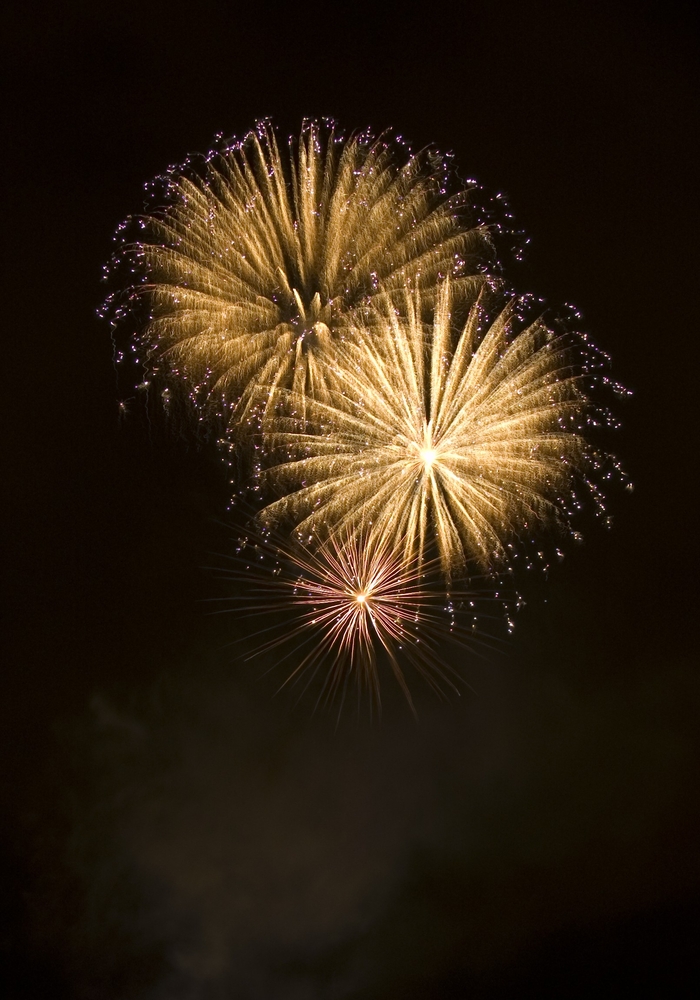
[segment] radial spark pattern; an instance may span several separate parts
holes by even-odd
[[[328,403],[316,402],[309,411],[314,427],[300,434],[292,421],[281,416],[269,447],[278,463],[266,471],[264,480],[285,495],[261,512],[266,524],[292,521],[301,537],[325,536],[337,530],[348,532],[370,523],[374,533],[402,544],[408,558],[424,559],[435,545],[447,577],[463,570],[470,558],[493,570],[502,565],[513,536],[531,536],[544,524],[566,524],[574,474],[585,471],[595,460],[581,433],[589,403],[580,385],[586,367],[568,335],[555,335],[541,319],[513,334],[520,302],[514,298],[490,321],[486,315],[485,295],[473,307],[460,337],[452,336],[449,284],[444,282],[437,302],[431,330],[423,326],[418,295],[407,295],[400,312],[388,310],[370,329],[355,330],[351,338],[337,347],[333,368],[335,381]]]
[[[443,665],[435,651],[435,640],[442,645],[447,638],[472,645],[478,640],[473,600],[465,592],[446,598],[428,582],[433,566],[419,566],[416,560],[407,559],[403,548],[396,549],[385,535],[366,538],[360,533],[343,538],[340,532],[313,549],[298,545],[276,550],[277,572],[264,571],[256,557],[250,561],[245,591],[252,612],[271,624],[262,632],[280,633],[260,644],[256,653],[284,649],[278,665],[290,655],[299,660],[283,686],[302,680],[306,690],[320,671],[322,675],[319,701],[343,703],[352,681],[369,696],[370,706],[381,707],[379,659],[383,657],[412,707],[406,678],[398,658],[408,663],[438,692],[457,690],[449,669]],[[267,551],[268,545],[255,544],[255,552]],[[295,615],[290,628],[284,612]],[[471,629],[465,628],[465,620],[471,619]],[[463,624],[456,625],[457,614]]]
[[[267,409],[280,386],[323,399],[325,380],[324,354],[333,339],[368,303],[409,283],[421,288],[428,304],[439,276],[453,275],[455,287],[470,293],[485,280],[478,272],[491,253],[487,230],[468,221],[469,190],[448,196],[448,160],[429,149],[413,156],[399,140],[360,133],[344,140],[331,124],[307,122],[287,151],[280,149],[273,129],[265,122],[241,142],[169,172],[164,181],[166,206],[125,225],[117,265],[138,278],[126,299],[117,295],[111,309],[116,322],[142,304],[149,310],[144,327],[136,336],[135,350],[147,370],[147,380],[156,375],[173,385],[184,383],[198,407],[225,414],[234,425],[250,417],[253,399]]]

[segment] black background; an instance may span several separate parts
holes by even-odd
[[[695,970],[700,913],[698,835],[698,674],[694,641],[697,328],[697,47],[685,5],[499,4],[310,5],[119,3],[85,3],[16,6],[2,26],[5,78],[3,368],[8,506],[5,609],[11,650],[2,672],[2,995],[10,997],[275,997],[624,996],[643,986],[659,996],[683,996]],[[460,665],[475,692],[447,705],[419,696],[419,725],[390,693],[382,724],[309,715],[241,655],[239,622],[206,616],[201,600],[212,594],[209,553],[227,551],[227,484],[213,457],[159,426],[149,427],[136,404],[122,421],[108,330],[94,315],[103,295],[99,276],[117,223],[143,205],[143,183],[189,152],[207,150],[216,132],[239,136],[267,114],[287,133],[306,116],[333,115],[346,129],[393,126],[417,147],[432,142],[453,152],[461,172],[506,195],[531,242],[523,263],[508,266],[513,283],[554,303],[573,301],[634,398],[616,405],[624,426],[613,443],[636,485],[634,494],[611,491],[612,531],[589,519],[584,539],[548,577],[522,581],[528,602],[504,651]]]

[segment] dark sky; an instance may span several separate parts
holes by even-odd
[[[647,985],[659,996],[682,996],[700,932],[698,673],[691,623],[695,610],[697,299],[697,49],[688,4],[405,4],[390,15],[374,4],[300,6],[127,2],[12,5],[1,35],[5,117],[3,306],[8,495],[5,617],[10,648],[0,678],[3,997],[304,999],[625,996]],[[507,265],[514,285],[557,303],[572,302],[634,396],[616,406],[624,427],[612,443],[635,483],[634,494],[611,490],[612,531],[584,519],[585,541],[544,579],[522,580],[526,601],[513,635],[482,659],[464,657],[460,667],[473,690],[446,704],[418,695],[419,724],[389,691],[383,722],[310,716],[241,656],[241,621],[206,616],[202,602],[216,587],[204,567],[230,544],[226,483],[213,457],[135,413],[121,422],[108,331],[94,314],[103,294],[99,279],[117,223],[143,205],[143,184],[189,151],[205,151],[217,132],[238,136],[267,114],[290,131],[306,116],[331,115],[347,128],[392,126],[413,143],[452,150],[461,173],[508,195],[517,223],[531,240],[524,262]]]

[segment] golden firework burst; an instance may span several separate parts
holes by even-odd
[[[508,542],[517,535],[531,535],[544,525],[567,523],[567,505],[574,475],[585,471],[593,458],[581,432],[589,402],[579,385],[586,366],[576,361],[569,336],[552,332],[541,318],[514,334],[520,300],[513,298],[490,321],[486,314],[487,296],[483,293],[471,309],[460,336],[452,334],[450,282],[441,285],[430,329],[422,322],[420,293],[406,294],[397,310],[385,309],[370,327],[358,328],[335,348],[329,401],[309,403],[310,425],[301,433],[294,422],[281,414],[268,438],[268,451],[276,463],[263,474],[266,483],[285,495],[265,508],[260,515],[265,524],[294,523],[299,536],[326,536],[336,531],[350,532],[371,523],[373,533],[403,546],[407,556],[423,560],[434,544],[447,577],[463,571],[471,558],[482,567],[497,568],[506,559]]]
[[[410,283],[421,288],[428,302],[439,277],[452,274],[454,287],[471,294],[486,280],[478,271],[490,256],[491,243],[486,227],[469,223],[469,188],[448,196],[448,160],[431,149],[412,155],[401,142],[386,135],[356,134],[345,140],[331,123],[305,122],[298,140],[290,139],[288,152],[281,151],[275,131],[265,121],[243,139],[184,167],[171,169],[165,180],[167,206],[138,219],[138,238],[132,238],[133,225],[126,225],[120,255],[141,280],[131,287],[127,310],[147,302],[148,318],[135,339],[149,378],[155,374],[176,386],[184,381],[195,404],[209,413],[225,411],[229,423],[238,424],[251,417],[254,402],[264,410],[279,402],[276,391],[283,386],[303,397],[325,398],[325,352],[339,331],[368,304]]]

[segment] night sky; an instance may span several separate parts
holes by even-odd
[[[13,5],[3,23],[4,131],[3,379],[7,409],[5,611],[9,648],[0,677],[1,996],[9,998],[260,1000],[629,996],[643,988],[660,997],[691,995],[687,978],[700,972],[699,676],[694,639],[696,576],[697,243],[698,75],[689,4],[406,4],[389,15],[373,4],[288,6],[282,15],[269,3],[86,3]],[[117,402],[136,394],[116,378],[108,329],[95,313],[105,293],[100,278],[118,222],[144,205],[143,184],[191,151],[207,151],[215,134],[240,135],[269,115],[285,133],[322,114],[349,129],[394,127],[417,148],[431,142],[453,153],[461,174],[505,195],[530,242],[523,261],[504,260],[515,288],[578,307],[595,342],[613,356],[613,375],[635,394],[614,404],[623,428],[608,441],[635,483],[634,493],[610,489],[611,530],[589,515],[577,525],[586,539],[548,573],[519,579],[527,605],[481,657],[449,651],[469,686],[444,703],[414,683],[418,723],[388,682],[383,720],[331,716],[281,693],[272,662],[244,660],[250,645],[241,615],[209,616],[206,600],[221,591],[208,566],[231,547],[237,526],[226,513],[229,490],[216,454],[133,406],[122,420]]]

